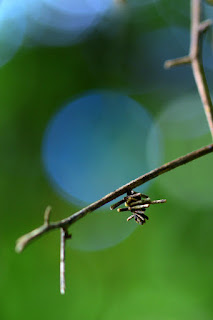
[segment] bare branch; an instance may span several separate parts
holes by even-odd
[[[208,20],[202,22],[200,21],[201,17],[201,0],[191,0],[191,32],[190,51],[188,56],[182,58],[178,58],[173,60],[169,60],[165,62],[165,68],[169,68],[175,66],[181,65],[182,64],[191,63],[193,74],[197,87],[204,109],[212,137],[213,139],[213,107],[205,74],[203,66],[202,57],[201,38],[203,33],[211,26],[212,22]]]
[[[210,153],[213,152],[213,143],[183,156],[163,165],[162,166],[151,171],[124,185],[115,191],[108,194],[104,197],[77,212],[65,219],[55,222],[43,225],[23,236],[17,240],[16,249],[17,252],[21,252],[32,240],[54,229],[66,228],[80,219],[90,212],[94,211],[109,202],[137,187],[165,173],[194,160]]]

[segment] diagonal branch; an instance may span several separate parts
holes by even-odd
[[[212,21],[208,20],[201,22],[201,6],[202,0],[191,0],[191,33],[190,48],[189,55],[184,57],[172,60],[165,61],[165,68],[169,68],[175,66],[190,63],[192,67],[193,74],[197,87],[204,109],[212,137],[213,139],[213,107],[208,86],[204,70],[202,58],[202,49],[201,42],[203,33],[212,25]]]
[[[161,175],[178,167],[188,163],[196,159],[213,152],[213,143],[183,156],[163,165],[162,166],[151,171],[126,184],[97,201],[84,208],[65,219],[56,222],[50,223],[45,223],[41,226],[31,232],[26,234],[17,240],[16,247],[16,251],[20,252],[34,239],[52,230],[57,229],[66,228],[77,221],[82,218],[87,214],[94,211],[109,202],[113,200],[131,190]]]

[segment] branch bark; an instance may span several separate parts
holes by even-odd
[[[171,67],[190,63],[192,68],[193,74],[196,84],[203,106],[206,116],[211,134],[213,139],[213,107],[209,90],[204,70],[202,58],[202,49],[201,42],[203,33],[211,26],[212,22],[208,20],[201,22],[201,6],[202,0],[191,0],[191,31],[190,48],[188,56],[171,60],[165,61],[165,68],[171,68]]]

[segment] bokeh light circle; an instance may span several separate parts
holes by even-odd
[[[73,201],[73,197],[86,202],[92,202],[147,171],[149,166],[147,159],[146,148],[146,139],[153,124],[152,118],[146,109],[130,98],[121,94],[110,92],[95,92],[84,96],[68,104],[57,113],[51,120],[46,131],[43,144],[43,156],[45,167],[55,186],[59,187],[65,197]],[[155,157],[159,158],[158,151]]]
[[[22,44],[25,35],[26,23],[23,9],[21,1],[17,0],[2,0],[0,3],[0,49],[1,47],[0,54],[0,66],[2,66],[8,62],[15,54],[19,48]]]
[[[167,162],[201,147],[211,143],[211,139],[207,122],[200,99],[199,94],[196,93],[183,96],[173,101],[159,116],[157,120],[157,124],[162,132],[165,150],[165,157],[164,162]],[[196,206],[196,209],[206,205],[213,206],[213,201],[211,188],[213,176],[210,169],[212,161],[212,155],[207,156],[183,166],[164,175],[157,180],[157,182],[164,191],[167,198],[171,195],[185,204],[190,204],[190,207]]]
[[[38,43],[46,45],[55,45],[59,46],[68,45],[81,41],[92,30],[101,22],[104,15],[108,14],[113,7],[114,3],[113,0],[70,0],[65,0],[61,1],[53,0],[33,0],[28,3],[26,1],[26,10],[28,18],[28,36],[32,43]]]
[[[81,201],[85,204],[95,201],[124,184],[141,175],[149,170],[147,146],[147,138],[153,123],[153,119],[147,110],[141,105],[127,96],[110,91],[99,91],[89,93],[69,103],[53,116],[48,125],[44,136],[42,152],[44,166],[53,187],[66,199],[77,204]],[[105,210],[89,215],[77,224],[76,228],[84,228],[85,232],[77,232],[79,239],[76,244],[73,236],[72,245],[90,250],[110,246],[122,240],[135,229],[136,223],[127,223],[125,215],[110,211],[109,204]],[[159,146],[159,130],[154,133],[153,145],[155,163],[160,162],[161,152]],[[138,189],[142,191],[147,189],[147,184]]]

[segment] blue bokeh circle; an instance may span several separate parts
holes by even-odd
[[[149,132],[153,124],[153,119],[147,110],[141,105],[129,97],[122,94],[109,91],[103,92],[91,92],[69,103],[58,111],[50,121],[46,130],[43,141],[42,155],[45,168],[53,186],[64,196],[68,199],[72,201],[76,198],[86,202],[93,202],[108,193],[149,170],[146,142]],[[160,156],[160,150],[152,144],[152,151],[156,150],[154,155],[156,163]],[[156,132],[154,144],[159,145],[158,132]]]

